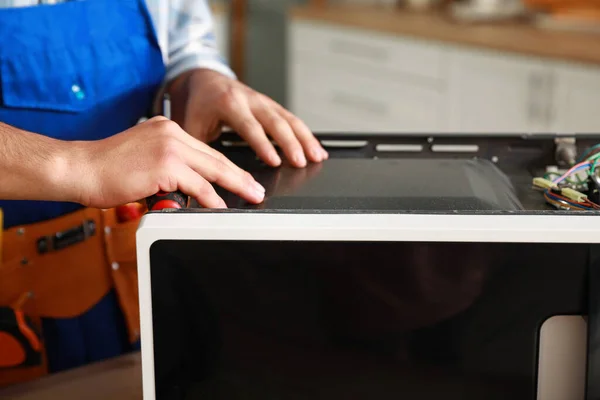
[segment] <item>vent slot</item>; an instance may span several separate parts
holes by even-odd
[[[436,144],[431,146],[431,150],[434,152],[445,153],[475,153],[479,151],[479,145],[474,145],[464,144],[466,145],[456,144],[449,145],[443,144]]]
[[[406,152],[415,153],[423,151],[424,146],[419,144],[377,144],[376,147],[376,151],[381,152]]]

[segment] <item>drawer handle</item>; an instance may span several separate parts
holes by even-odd
[[[543,111],[541,110],[540,101],[540,97],[543,96],[542,92],[544,84],[543,77],[537,72],[532,72],[529,76],[529,89],[528,114],[528,118],[529,122],[533,123],[537,123],[541,119]]]
[[[363,58],[372,61],[387,61],[389,58],[389,53],[384,49],[367,45],[338,40],[330,42],[330,50],[332,53]]]
[[[340,93],[334,93],[332,97],[332,103],[345,107],[356,109],[374,114],[381,115],[387,115],[387,108],[385,104],[380,102],[377,102],[357,96]]]
[[[545,120],[548,125],[551,125],[555,120],[555,116],[556,112],[554,104],[555,103],[551,100],[555,98],[554,94],[555,90],[555,78],[554,73],[550,72],[545,76],[544,83],[544,88],[546,101],[545,116]]]

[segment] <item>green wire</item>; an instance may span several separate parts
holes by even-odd
[[[597,144],[585,150],[584,152],[579,158],[577,162],[577,163],[581,162],[586,159],[587,155],[599,148],[600,148],[600,144]]]
[[[592,164],[591,165],[590,172],[590,176],[595,174],[595,170],[597,163],[598,165],[599,158],[596,158]]]
[[[599,153],[587,159],[589,161],[593,161],[590,168],[589,173],[589,175],[593,175],[595,173],[596,165],[598,164],[600,157],[600,153]]]
[[[588,158],[585,160],[591,162],[591,165],[588,174],[590,176],[594,174],[597,165],[600,161],[600,152]],[[571,184],[585,184],[587,180],[581,178],[578,171],[575,175],[576,181],[568,177],[564,180]],[[560,178],[561,174],[556,172],[549,172],[544,175],[545,180],[546,179],[554,180],[549,176],[556,176]],[[600,144],[598,144],[589,149],[584,153],[588,154],[596,148],[600,148]]]
[[[577,181],[575,181],[569,178],[567,178],[564,180],[571,184],[576,184],[580,183],[581,184],[585,183],[585,180],[583,180],[577,174]],[[553,180],[552,176],[556,177],[560,177],[561,175],[560,173],[554,172],[549,172],[544,175],[544,179]]]

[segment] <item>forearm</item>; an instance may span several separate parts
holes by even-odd
[[[18,129],[0,122],[0,199],[7,200],[37,200],[60,201],[77,201],[78,196],[77,181],[69,176],[77,168],[72,168],[70,161],[69,152],[74,150],[68,142],[61,141]]]

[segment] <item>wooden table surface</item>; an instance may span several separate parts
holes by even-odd
[[[600,34],[542,29],[524,22],[515,22],[468,24],[456,22],[446,14],[439,12],[413,12],[400,9],[391,11],[385,8],[353,5],[332,5],[323,7],[307,6],[297,6],[292,9],[291,16],[294,20],[331,23],[352,28],[366,29],[375,32],[407,36],[493,50],[505,51],[525,55],[567,61],[600,65]]]
[[[79,399],[92,400],[137,400],[142,399],[141,360],[139,352],[45,377],[32,382],[25,383],[0,390],[0,399],[5,400],[75,400]]]

